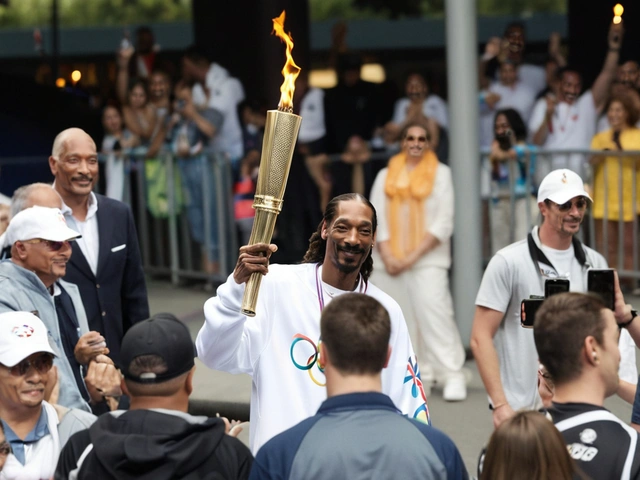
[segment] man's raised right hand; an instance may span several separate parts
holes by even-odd
[[[237,284],[246,283],[252,274],[257,272],[265,276],[268,272],[269,259],[272,254],[276,252],[278,248],[275,244],[258,243],[251,245],[247,245],[240,247],[239,252],[240,252],[234,272],[233,277]]]

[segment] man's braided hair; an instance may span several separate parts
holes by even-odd
[[[377,227],[377,216],[375,208],[367,198],[360,194],[356,193],[347,193],[333,198],[326,207],[323,219],[318,226],[316,231],[311,235],[309,247],[303,259],[302,263],[323,263],[325,257],[327,241],[321,237],[323,225],[329,226],[337,216],[339,204],[344,201],[360,201],[369,207],[372,212],[372,235],[375,234]],[[364,280],[367,281],[373,269],[373,260],[370,252],[361,267],[360,272]]]

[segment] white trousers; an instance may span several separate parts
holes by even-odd
[[[397,301],[403,312],[418,361],[423,382],[435,381],[442,383],[453,377],[464,377],[461,371],[465,360],[465,354],[455,320],[447,270],[439,267],[429,267],[413,268],[395,277],[388,275],[379,257],[370,281]]]

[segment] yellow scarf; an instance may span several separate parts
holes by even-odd
[[[407,170],[406,154],[402,152],[392,157],[389,162],[385,186],[385,193],[389,200],[388,218],[389,222],[390,244],[393,255],[398,259],[402,259],[409,253],[417,248],[424,235],[424,200],[431,195],[439,162],[434,152],[429,150],[424,153],[422,159],[411,172]],[[408,221],[409,233],[408,237],[404,236],[400,222],[402,213],[401,209],[405,201],[409,203],[409,217]]]

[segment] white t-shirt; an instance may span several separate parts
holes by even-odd
[[[440,97],[434,94],[431,94],[423,101],[422,110],[423,115],[436,121],[443,128],[448,128],[448,110],[446,102]],[[405,97],[398,100],[395,103],[393,116],[391,122],[399,125],[405,121],[407,113],[407,109],[411,102],[410,99]]]
[[[540,249],[554,266],[559,277],[569,279],[571,283],[571,286],[575,288],[575,291],[586,291],[587,287],[583,282],[583,277],[571,278],[571,271],[575,259],[574,248],[572,247],[566,250],[558,250],[541,244]]]
[[[529,87],[521,82],[516,83],[513,87],[507,86],[495,81],[489,88],[488,91],[500,95],[500,99],[495,105],[493,109],[489,109],[485,104],[481,111],[481,120],[480,143],[481,147],[489,147],[494,137],[494,121],[495,113],[499,110],[507,108],[512,108],[519,113],[525,125],[529,120],[535,101],[535,92]]]
[[[574,104],[570,105],[565,102],[558,103],[551,121],[551,125],[543,148],[557,150],[588,149],[595,132],[598,113],[591,90],[587,90],[579,97]],[[538,157],[540,162],[539,167],[544,170],[539,173],[541,177],[550,171],[561,168],[569,168],[584,177],[584,171],[585,156],[581,154],[564,155],[556,154],[551,157],[550,162],[542,156]],[[546,98],[540,98],[534,107],[529,124],[529,133],[533,136],[543,123],[546,112]]]
[[[546,73],[544,67],[537,65],[523,63],[518,68],[518,75],[519,81],[530,88],[536,95],[546,87]]]
[[[209,91],[208,98],[202,85],[196,83],[192,89],[193,101],[195,105],[201,108],[207,107],[215,109],[223,115],[224,119],[222,125],[211,141],[211,146],[214,151],[227,153],[231,159],[241,158],[243,153],[243,144],[242,131],[237,110],[238,104],[244,100],[245,96],[243,86],[239,80],[230,76],[227,70],[216,63],[212,63],[207,73],[205,82]]]
[[[536,269],[530,255],[526,239],[504,248],[496,253],[487,266],[476,299],[476,304],[505,314],[494,338],[494,342],[500,365],[500,375],[507,400],[513,409],[537,409],[541,407],[537,386],[538,357],[533,338],[533,329],[522,328],[520,324],[520,305],[522,300],[534,295],[544,296],[544,279],[549,278],[556,278],[560,275],[548,266],[541,264]],[[581,266],[575,257],[572,246],[570,266],[567,270],[571,291],[586,291],[587,272],[589,268],[607,268],[607,263],[603,256],[584,245],[587,264]],[[633,343],[628,333],[623,332],[619,343],[622,359],[619,372],[622,379],[631,383],[637,383],[637,370],[635,366],[635,348],[630,348],[629,342]],[[538,227],[534,227],[532,234],[537,246],[541,246],[538,234]],[[552,263],[568,254],[551,252],[554,258],[548,258]],[[562,271],[566,265],[564,260],[560,260],[564,266],[554,265]],[[544,278],[538,273],[538,268],[544,272]]]
[[[325,136],[326,132],[324,113],[324,90],[317,88],[310,88],[302,100],[300,111],[300,115],[302,119],[298,137],[298,142],[303,143],[308,143],[319,139]]]
[[[547,87],[546,74],[544,67],[538,65],[523,63],[517,67],[518,78],[519,82],[526,86],[533,91],[535,96],[544,89]],[[496,71],[494,80],[499,81],[499,69]]]

